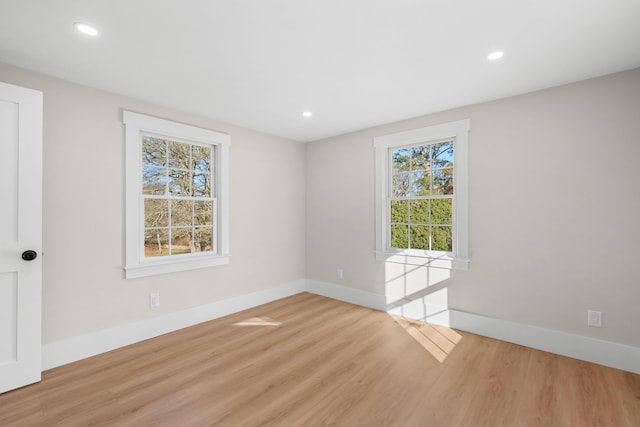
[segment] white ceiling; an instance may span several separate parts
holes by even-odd
[[[567,83],[640,66],[640,0],[157,0],[0,0],[0,61],[76,82],[300,141],[310,141],[420,115]],[[79,34],[72,26],[77,21],[91,23],[101,32],[95,39]],[[485,57],[494,50],[504,50],[504,58],[490,63]],[[302,111],[311,110],[315,116],[303,119]]]

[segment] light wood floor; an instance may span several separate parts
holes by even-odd
[[[44,372],[41,383],[0,395],[0,426],[235,426],[473,426],[640,426],[640,376],[442,327],[415,322],[311,294],[305,293]]]

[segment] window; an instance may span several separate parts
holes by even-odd
[[[228,202],[228,167],[230,138],[226,134],[126,111],[123,115],[126,131],[126,278],[132,278],[225,264],[229,263]]]
[[[470,126],[469,120],[463,120],[374,138],[376,158],[376,259],[411,264],[460,269],[468,269],[468,133]]]

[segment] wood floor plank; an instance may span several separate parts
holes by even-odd
[[[640,425],[640,375],[633,374],[435,325],[431,325],[310,294],[304,293],[44,372],[42,382],[0,395],[0,425],[8,427],[141,426],[447,426],[605,426],[628,427]]]

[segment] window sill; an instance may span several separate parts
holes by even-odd
[[[432,267],[459,270],[469,270],[470,260],[465,258],[458,258],[447,255],[437,255],[433,256],[424,254],[403,252],[385,251],[375,251],[376,260],[380,261],[405,264],[428,267]]]
[[[164,274],[185,271],[195,269],[219,266],[229,264],[230,255],[221,255],[219,256],[205,256],[188,259],[154,261],[150,261],[125,267],[125,278],[128,279]]]

